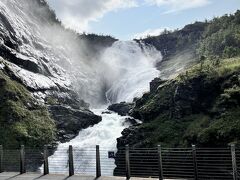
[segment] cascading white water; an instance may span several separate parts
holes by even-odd
[[[96,156],[95,151],[95,145],[100,145],[100,154],[102,163],[104,163],[106,168],[102,168],[102,175],[112,175],[114,167],[115,169],[114,159],[108,159],[107,150],[116,150],[116,138],[121,136],[121,132],[123,128],[130,126],[125,121],[126,117],[120,116],[115,113],[107,114],[108,113],[103,114],[101,113],[105,111],[101,109],[93,109],[92,111],[96,114],[102,116],[102,121],[98,124],[92,127],[82,130],[76,138],[71,141],[67,143],[60,144],[57,150],[54,155],[49,158],[50,168],[50,172],[61,173],[68,173],[68,168],[67,163],[68,165],[67,150],[69,145],[73,145],[74,150],[75,172],[78,173],[82,173],[95,174],[95,160]]]
[[[27,0],[22,0],[20,4],[18,0],[0,0],[0,8],[1,20],[0,33],[10,38],[14,37],[13,41],[18,45],[18,49],[11,49],[12,54],[21,59],[25,63],[29,63],[38,67],[41,73],[35,72],[17,65],[11,66],[11,69],[17,77],[21,79],[28,87],[38,92],[34,93],[41,101],[47,95],[37,91],[45,90],[61,89],[66,90],[74,88],[75,92],[78,92],[80,98],[91,104],[92,108],[107,106],[108,103],[115,103],[123,101],[132,101],[134,97],[140,96],[145,92],[149,90],[149,82],[159,74],[155,67],[158,62],[161,61],[161,53],[154,48],[134,41],[117,41],[110,47],[101,52],[97,52],[97,58],[83,39],[77,34],[64,28],[54,20],[53,15],[43,1]],[[105,147],[112,150],[116,150],[116,138],[120,137],[123,129],[128,126],[124,121],[125,117],[121,117],[114,113],[108,114],[100,114],[106,109],[92,109],[93,112],[102,116],[102,121],[94,126],[81,131],[77,137],[68,143],[59,144],[57,151],[50,158],[50,169],[52,173],[56,172],[60,170],[62,174],[67,168],[67,153],[65,148],[70,144],[86,150],[88,147],[99,143],[101,149]],[[95,156],[90,155],[86,162],[81,160],[81,154],[75,154],[75,161],[81,161],[80,167],[76,167],[81,173],[85,170],[91,170],[93,161],[95,161]],[[106,174],[111,175],[114,168],[114,160],[108,159],[101,164],[110,166],[109,171],[105,171]],[[0,39],[0,45],[5,47],[3,39]],[[101,154],[102,158],[106,157],[106,154]],[[61,154],[61,149],[65,149],[63,154]],[[83,154],[88,152],[84,150]]]
[[[106,91],[106,97],[110,103],[123,102],[121,101],[131,102],[134,97],[141,96],[144,92],[149,91],[149,82],[160,74],[155,65],[162,59],[161,53],[152,47],[143,45],[133,41],[122,42],[122,41],[116,42],[110,47],[104,51],[99,59],[99,63],[101,64],[101,68],[96,71],[98,76],[101,76],[101,79],[105,82],[98,82],[97,86],[104,83],[108,88]],[[67,148],[69,145],[73,145],[75,150],[74,153],[74,158],[76,162],[75,171],[79,173],[87,172],[91,174],[95,174],[95,152],[92,151],[95,145],[100,145],[100,149],[105,149],[106,151],[101,151],[101,159],[104,159],[102,165],[108,168],[102,168],[102,175],[113,175],[113,171],[115,167],[114,160],[112,159],[107,159],[107,154],[107,150],[116,150],[116,139],[121,136],[121,131],[130,125],[125,122],[126,117],[120,116],[115,113],[103,113],[105,108],[101,109],[91,109],[96,114],[102,116],[102,120],[100,123],[86,129],[82,130],[76,138],[67,143],[59,144],[56,152],[49,158],[50,167],[50,171],[56,173],[60,171],[62,173],[68,171],[67,152]],[[95,66],[93,69],[97,69]]]
[[[142,92],[143,93],[149,90],[149,83],[151,80],[159,75],[159,71],[155,68],[157,63],[162,60],[161,53],[151,46],[147,46],[141,43],[138,43],[134,41],[117,41],[110,47],[105,49],[98,58],[91,61],[86,65],[86,63],[80,66],[76,65],[77,66],[72,69],[78,72],[72,74],[75,76],[73,84],[75,85],[76,90],[84,100],[90,103],[92,107],[100,107],[104,104],[98,100],[106,98],[111,103],[115,103],[123,101],[131,102],[134,97],[142,96]],[[107,97],[102,97],[105,93]],[[102,89],[105,89],[105,92],[102,92]]]
[[[143,44],[132,41],[118,41],[115,43],[102,54],[101,61],[108,65],[107,73],[104,74],[104,76],[109,85],[109,89],[106,93],[107,99],[112,103],[120,102],[124,101],[128,102],[132,102],[134,97],[140,97],[145,92],[149,91],[149,83],[151,80],[159,75],[159,71],[156,69],[156,65],[162,58],[161,53],[154,48]]]

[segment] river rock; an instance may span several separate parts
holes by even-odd
[[[136,125],[140,124],[136,119],[129,117],[128,119],[127,117],[123,123],[123,125],[127,124],[130,125],[128,124],[132,125]]]
[[[124,116],[128,115],[131,109],[133,108],[134,104],[135,103],[120,102],[122,103],[113,104],[108,107],[108,110],[114,111],[115,112],[122,116]]]
[[[69,141],[77,136],[80,130],[88,127],[98,123],[101,121],[101,117],[94,114],[89,110],[87,109],[74,109],[69,106],[57,105],[52,105],[48,107],[50,114],[51,112],[52,117],[55,121],[58,131],[58,140],[62,143]]]
[[[102,112],[102,114],[111,114],[113,112],[109,111],[106,111]]]
[[[155,92],[157,90],[158,86],[159,86],[167,81],[165,80],[160,79],[162,78],[156,78],[150,82],[150,92]]]

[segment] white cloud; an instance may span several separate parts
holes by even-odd
[[[164,13],[169,13],[178,11],[182,11],[183,10],[195,8],[204,6],[210,3],[210,0],[145,0],[146,3],[150,5],[156,5],[160,7],[163,6],[167,8],[165,9],[169,9]]]
[[[156,29],[148,29],[145,31],[140,33],[136,33],[133,37],[135,39],[145,38],[149,36],[157,36],[161,34],[163,32],[165,31],[163,30],[169,30],[169,28],[160,28]]]
[[[97,21],[101,19],[106,13],[113,11],[117,11],[123,9],[141,6],[155,6],[162,7],[166,9],[165,13],[169,13],[203,6],[209,4],[211,0],[47,0],[52,9],[55,10],[57,16],[62,22],[66,27],[73,29],[79,32],[87,31],[91,30],[89,27],[89,23],[93,21]],[[135,37],[143,37],[147,34],[152,35],[158,35],[163,29],[156,29],[154,30],[150,29],[145,32],[136,34]]]
[[[66,27],[74,29],[78,31],[79,32],[87,31],[89,27],[88,26],[90,21],[96,21],[103,17],[105,14],[111,11],[116,11],[120,9],[135,7],[137,6],[137,4],[136,0],[47,0],[52,9],[54,9],[58,17]]]

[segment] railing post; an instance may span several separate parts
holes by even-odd
[[[198,180],[198,171],[197,162],[196,147],[195,145],[192,145],[192,151],[193,159],[194,173],[194,179],[197,180]]]
[[[125,148],[125,154],[126,168],[126,179],[129,180],[131,176],[130,171],[130,160],[129,149],[129,145],[126,145]]]
[[[101,171],[100,156],[100,152],[99,145],[96,145],[96,176],[98,179],[101,175]]]
[[[232,162],[233,176],[233,180],[237,180],[237,167],[236,158],[236,154],[235,145],[233,144],[231,144],[231,150]]]
[[[20,152],[20,174],[22,174],[26,173],[25,160],[25,149],[24,145],[21,145]]]
[[[48,148],[45,144],[44,149],[44,154],[43,152],[44,161],[44,175],[45,175],[49,174],[49,170],[48,155]]]
[[[159,180],[163,180],[163,173],[162,158],[161,145],[158,145],[158,156],[159,170]]]
[[[0,145],[0,173],[4,172],[3,171],[3,147],[4,146]]]
[[[73,154],[73,148],[71,144],[69,147],[69,176],[73,176],[74,174],[74,169]]]

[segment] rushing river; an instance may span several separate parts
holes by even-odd
[[[106,68],[102,71],[97,71],[99,76],[101,76],[108,88],[105,93],[108,103],[115,103],[124,101],[131,102],[134,97],[140,97],[145,92],[149,91],[149,82],[159,75],[159,71],[156,69],[156,65],[162,58],[161,53],[154,48],[137,43],[133,41],[121,42],[123,41],[118,41],[105,51],[99,59],[100,63]],[[82,130],[76,138],[67,143],[59,144],[59,145],[56,151],[49,159],[50,172],[58,173],[64,173],[68,172],[68,157],[67,150],[69,145],[72,145],[74,150],[73,152],[74,156],[75,172],[78,173],[95,174],[95,162],[96,157],[95,146],[100,144],[100,150],[102,170],[102,175],[113,175],[113,171],[115,167],[114,159],[108,159],[108,151],[116,151],[117,138],[121,136],[122,130],[130,125],[124,120],[128,117],[120,116],[114,112],[108,113],[105,107],[101,109],[90,109],[96,114],[102,116],[102,120],[100,123],[86,129]],[[86,98],[91,101],[94,108],[94,96]],[[87,88],[89,84],[84,84],[83,87]],[[93,88],[88,88],[90,92]],[[99,81],[97,85],[101,85]],[[106,103],[104,106],[107,107]]]
[[[93,109],[92,111],[96,114],[102,116],[102,121],[92,127],[82,130],[76,138],[67,143],[60,144],[56,152],[49,158],[49,162],[50,172],[63,173],[68,173],[68,161],[67,154],[68,146],[71,145],[73,146],[75,163],[75,172],[80,173],[95,174],[95,157],[96,159],[95,146],[100,144],[100,151],[102,166],[107,168],[102,168],[102,175],[112,175],[114,167],[115,169],[114,159],[108,159],[108,151],[116,151],[116,139],[121,136],[121,131],[130,125],[125,121],[125,117],[112,112],[107,114],[105,109]]]

